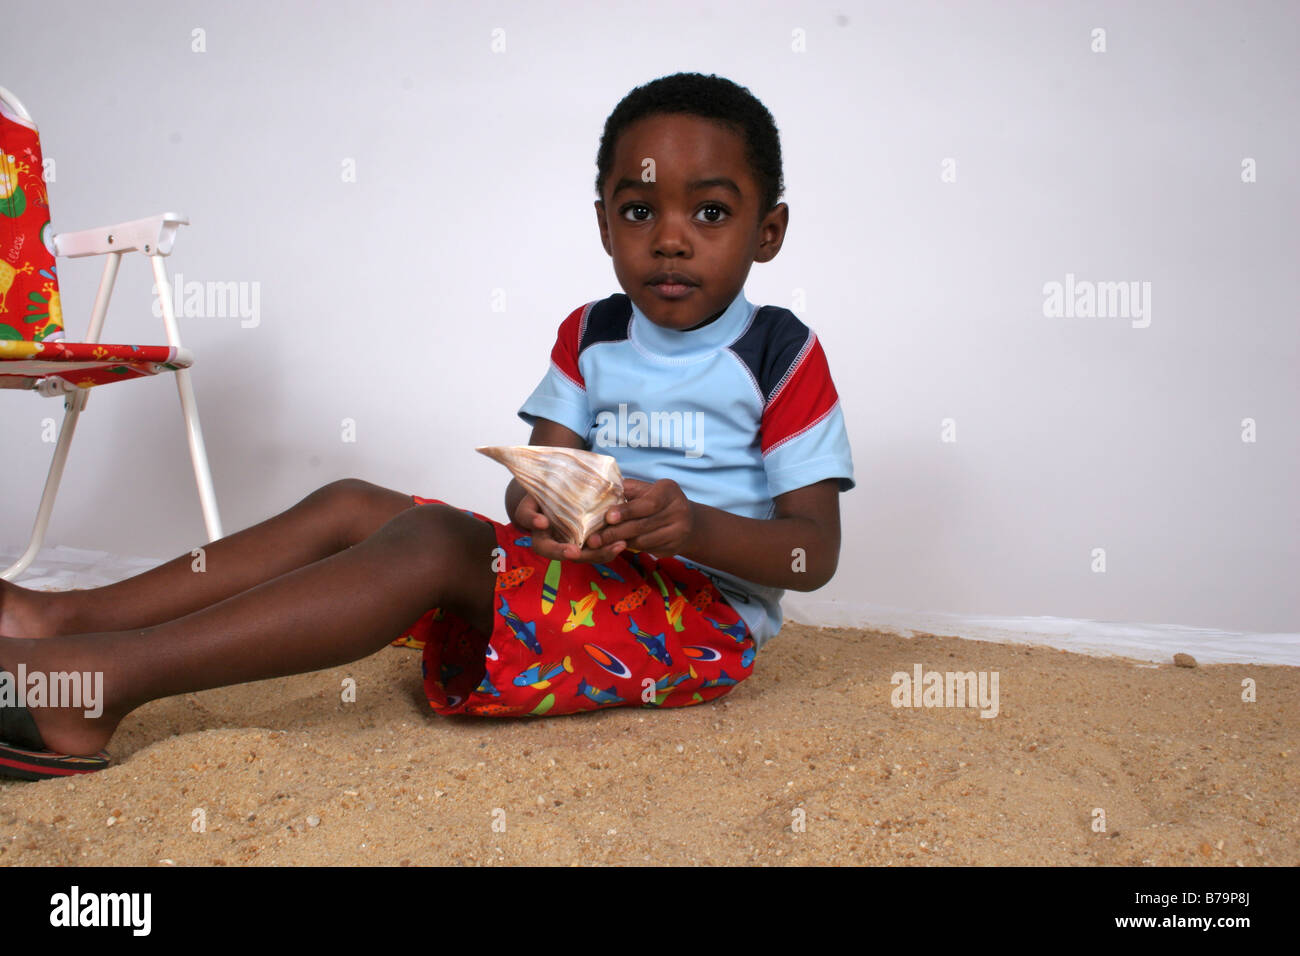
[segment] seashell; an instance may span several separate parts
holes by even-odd
[[[552,523],[551,531],[556,540],[583,546],[589,537],[606,525],[604,515],[609,508],[625,502],[622,478],[616,459],[611,456],[572,448],[524,445],[520,446],[483,446],[475,450],[506,466],[523,487],[537,500],[541,511]]]

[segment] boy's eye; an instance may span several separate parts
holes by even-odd
[[[642,203],[633,203],[624,207],[621,211],[623,218],[635,222],[644,222],[651,218],[651,212],[648,206]],[[702,221],[710,223],[718,223],[731,214],[725,207],[717,203],[708,203],[701,208],[697,216],[701,215],[705,217]]]
[[[723,217],[730,215],[726,208],[716,203],[708,203],[700,210],[701,214],[710,215],[715,211],[722,214]],[[722,221],[721,217],[717,218],[708,218],[703,221],[715,223]]]

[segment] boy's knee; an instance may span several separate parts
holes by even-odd
[[[497,543],[495,532],[488,524],[449,505],[430,503],[411,508],[392,523],[393,533],[407,537],[407,543],[403,550],[410,560],[421,565],[429,580],[439,582],[439,600],[452,610],[477,622],[490,610],[490,596],[496,577],[493,565]]]
[[[399,523],[403,532],[411,536],[413,544],[424,554],[436,560],[452,564],[459,564],[481,560],[487,567],[492,561],[492,549],[496,547],[496,537],[490,526],[454,507],[439,502],[415,506],[400,516]]]
[[[333,498],[356,499],[362,499],[373,497],[376,492],[385,491],[381,487],[365,480],[357,478],[342,478],[329,483],[318,489],[314,494]]]
[[[338,516],[344,543],[349,546],[363,540],[394,517],[415,505],[411,497],[358,478],[344,478],[326,484],[311,494],[308,499],[329,509],[331,514]]]

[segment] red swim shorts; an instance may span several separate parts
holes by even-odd
[[[743,620],[702,572],[673,557],[657,558],[647,552],[622,552],[607,565],[546,559],[531,549],[531,537],[518,528],[460,508],[493,527],[499,545],[493,632],[482,636],[460,617],[434,607],[393,643],[422,649],[425,695],[437,713],[494,716],[560,715],[616,706],[676,707],[696,704],[722,696],[751,674],[756,647]],[[416,505],[443,501],[411,495]]]

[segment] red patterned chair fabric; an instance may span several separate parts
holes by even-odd
[[[45,377],[59,377],[81,388],[190,367],[194,358],[187,349],[168,346],[146,346],[65,342],[48,197],[43,176],[43,161],[37,129],[0,100],[0,388],[36,388]]]

